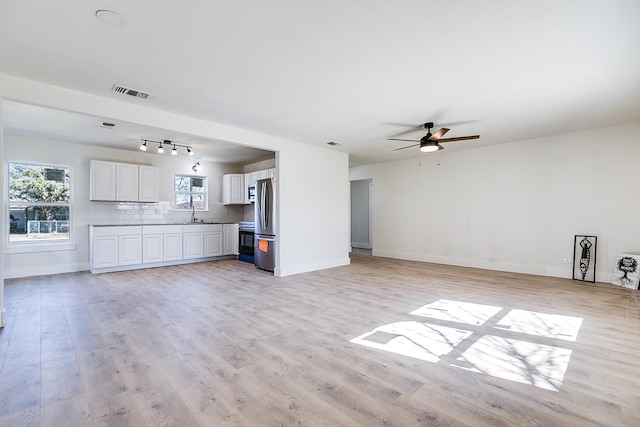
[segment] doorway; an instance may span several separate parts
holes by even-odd
[[[372,236],[371,203],[372,179],[366,179],[364,180],[356,180],[350,182],[351,186],[351,247],[354,248],[372,250]]]

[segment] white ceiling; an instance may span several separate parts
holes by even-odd
[[[418,127],[427,120],[452,128],[447,137],[481,133],[481,140],[450,143],[444,148],[452,150],[523,140],[640,120],[640,0],[494,0],[482,2],[475,0],[268,0],[191,0],[179,2],[144,0],[125,2],[114,0],[5,0],[0,3],[0,72],[8,74],[325,147],[330,140],[342,144],[332,149],[350,153],[351,165],[382,162],[421,155],[416,149],[392,151],[405,145],[386,138],[420,138],[424,132]],[[4,124],[6,132],[22,133],[34,131],[44,135],[128,146],[143,137],[201,145],[202,151],[215,147],[216,141],[200,141],[188,136],[121,123],[124,133],[109,139],[95,123],[107,118],[85,118],[87,126],[78,126],[79,118],[57,113],[52,116],[36,108],[6,102]],[[102,23],[94,17],[97,9],[117,10],[127,21],[122,27]],[[114,83],[152,94],[145,100],[111,92]],[[223,145],[231,153],[242,147]],[[75,125],[73,133],[65,127]]]

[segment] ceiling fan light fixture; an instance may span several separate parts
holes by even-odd
[[[435,141],[427,141],[425,142],[421,142],[420,147],[420,151],[423,152],[434,152],[440,150],[442,147]]]

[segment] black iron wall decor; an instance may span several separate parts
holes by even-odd
[[[596,262],[597,236],[587,235],[574,235],[574,242],[573,269],[573,279],[576,280],[586,281],[595,283]]]

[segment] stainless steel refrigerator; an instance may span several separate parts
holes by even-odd
[[[256,267],[269,271],[274,271],[275,263],[276,237],[275,210],[275,181],[271,178],[256,181],[255,221],[254,263]]]

